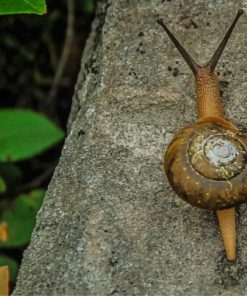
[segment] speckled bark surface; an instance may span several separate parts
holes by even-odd
[[[156,23],[157,17],[161,17],[198,62],[205,62],[212,54],[240,5],[241,1],[157,1],[134,0],[128,1],[114,0],[100,3],[97,15],[92,27],[92,32],[83,55],[81,70],[75,92],[67,137],[59,164],[53,177],[42,208],[38,216],[37,226],[30,245],[26,250],[14,295],[178,295],[247,295],[247,208],[245,204],[238,208],[238,260],[232,263],[226,261],[217,222],[214,213],[192,207],[175,196],[164,177],[162,167],[162,153],[176,130],[195,120],[194,83],[192,73],[162,30]],[[246,58],[247,40],[246,36],[247,16],[243,15],[216,69],[220,72],[221,88],[227,117],[240,127],[247,126],[246,90],[247,66]]]

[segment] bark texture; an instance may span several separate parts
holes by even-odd
[[[187,1],[135,0],[99,1],[96,17],[83,56],[68,126],[68,133],[59,164],[52,179],[43,205],[38,215],[37,224],[29,247],[25,252],[14,295],[69,295],[203,295],[247,295],[247,208],[245,204],[238,207],[238,259],[232,263],[227,262],[217,222],[213,212],[194,208],[180,199],[173,193],[164,176],[162,166],[163,151],[176,131],[196,119],[193,74],[156,21],[158,17],[163,17],[164,21],[198,62],[205,63],[214,51],[236,13],[242,1],[191,0]],[[221,89],[226,117],[240,128],[247,125],[246,89],[247,65],[246,58],[247,40],[246,36],[247,16],[243,15],[217,67],[220,73]]]

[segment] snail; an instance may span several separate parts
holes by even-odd
[[[243,10],[239,10],[229,29],[213,55],[206,65],[201,66],[194,61],[189,54],[170,31],[161,19],[157,21],[164,29],[192,71],[195,77],[196,93],[196,101],[198,116],[198,120],[194,123],[180,130],[173,138],[166,150],[164,158],[164,167],[167,178],[174,191],[183,199],[194,206],[205,209],[216,211],[223,240],[226,252],[226,256],[229,261],[235,260],[236,256],[236,236],[235,213],[235,206],[247,200],[247,135],[238,130],[236,126],[225,118],[221,100],[218,79],[215,69],[218,61],[235,26],[239,18],[243,14]]]

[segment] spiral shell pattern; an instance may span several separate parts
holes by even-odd
[[[191,204],[198,207],[212,210],[216,210],[231,207],[247,200],[247,136],[238,131],[231,130],[219,122],[204,122],[193,124],[181,130],[173,139],[166,150],[165,157],[165,171],[170,184],[178,195]]]

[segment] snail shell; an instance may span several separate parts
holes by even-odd
[[[165,171],[169,181],[174,190],[178,195],[191,204],[198,207],[213,210],[218,210],[234,206],[247,200],[247,136],[236,130],[232,130],[227,127],[221,122],[198,122],[182,129],[173,139],[166,150],[165,159]]]

